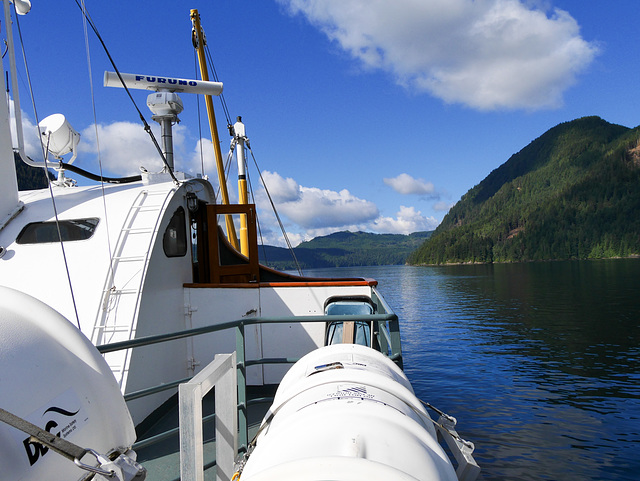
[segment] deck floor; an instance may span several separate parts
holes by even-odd
[[[180,457],[179,436],[177,432],[168,438],[150,446],[136,448],[137,459],[147,470],[147,479],[154,481],[180,481]],[[205,480],[215,480],[215,420],[203,423],[204,453]],[[138,435],[138,442],[159,434],[178,427],[178,408],[177,401],[169,410],[169,411],[150,427]],[[249,442],[256,433],[270,405],[270,402],[260,402],[249,406],[247,416],[248,438]],[[247,396],[248,400],[268,397],[272,398],[276,390],[272,385],[259,388],[253,387],[248,388]],[[211,393],[203,399],[203,418],[214,413],[214,397]]]

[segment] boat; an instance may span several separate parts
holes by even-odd
[[[438,410],[433,420],[404,373],[398,317],[377,290],[377,281],[364,278],[313,278],[276,271],[259,263],[255,205],[247,201],[243,151],[248,148],[245,127],[240,118],[230,131],[239,166],[240,204],[229,204],[221,174],[222,203],[208,179],[182,173],[174,166],[171,129],[183,107],[180,95],[203,94],[208,102],[222,91],[222,83],[210,81],[201,61],[202,80],[105,71],[104,86],[148,90],[147,104],[162,129],[162,145],[156,142],[165,169],[124,178],[107,178],[88,173],[72,163],[78,155],[79,136],[61,113],[48,116],[37,124],[44,145],[55,162],[36,163],[24,154],[11,15],[27,13],[31,4],[26,0],[3,1],[18,145],[12,148],[8,95],[0,106],[0,383],[0,463],[9,479],[200,479],[213,468],[217,479],[255,481],[270,479],[330,479],[475,480],[480,470],[472,455],[473,445],[457,435],[454,418]],[[58,174],[45,189],[18,192],[14,163],[15,156],[37,169],[55,168]],[[201,50],[205,42],[197,10],[191,10],[195,46]],[[99,179],[95,184],[80,187],[68,177],[70,172]],[[213,144],[219,146],[214,115],[210,115]],[[214,417],[215,435],[207,432]]]

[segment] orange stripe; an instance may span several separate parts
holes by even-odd
[[[220,283],[216,284],[208,283],[186,283],[182,286],[189,288],[247,288],[270,287],[312,287],[367,286],[377,286],[378,282],[374,279],[363,279],[361,280],[328,280],[314,281],[292,282],[272,282],[250,283]]]

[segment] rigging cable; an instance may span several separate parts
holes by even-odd
[[[90,49],[88,37],[87,20],[87,16],[83,14],[83,29],[85,44],[85,50],[87,58],[89,81],[91,96],[92,109],[96,142],[99,170],[100,174],[99,179],[95,179],[93,174],[67,164],[65,169],[78,173],[93,180],[98,180],[101,186],[103,210],[105,219],[106,233],[109,262],[109,278],[112,279],[114,274],[113,259],[113,252],[111,244],[111,239],[109,227],[110,226],[105,191],[105,180],[103,173],[100,143],[100,139],[97,121],[95,97],[92,74],[91,63]],[[85,1],[81,0],[83,13],[86,11]],[[61,161],[60,167],[65,167]]]
[[[196,95],[197,114],[198,124],[198,131],[199,147],[201,166],[201,172],[203,176],[205,175],[204,160],[204,156],[202,140],[202,131],[201,114],[200,99],[200,95]],[[197,79],[198,71],[198,64],[197,53],[195,49],[193,50],[194,62],[194,66],[195,76]]]
[[[274,212],[276,218],[279,225],[288,248],[291,254],[297,270],[301,277],[303,274],[296,256],[281,219],[278,213],[274,202],[271,196],[257,163],[256,159],[250,146],[247,141],[247,147],[250,153],[255,165],[258,172],[259,176],[268,198]]]
[[[219,79],[212,58],[208,45],[207,46],[205,42],[204,51],[205,49],[205,55],[213,73],[213,77],[214,81],[219,82]],[[222,91],[219,96],[228,126],[231,126],[231,117],[224,97],[224,93]]]
[[[268,262],[266,248],[262,234],[260,221],[256,215],[256,224],[258,232],[260,239],[260,244],[262,248],[263,253],[263,257],[266,263]],[[245,158],[245,170],[247,173],[247,180],[252,200],[255,205],[255,197],[252,184],[250,175],[248,175],[249,170],[246,160],[246,155]]]
[[[78,328],[81,331],[79,316],[69,269],[68,263],[60,229],[58,213],[52,186],[50,180],[48,184],[55,220],[57,230],[68,282],[69,286],[72,303]],[[18,32],[28,86],[36,123],[37,126],[39,123],[33,90],[22,36],[18,15],[14,15]],[[45,175],[48,171],[48,165],[47,158],[48,146],[50,134],[48,136],[46,149],[41,137],[39,135],[41,148],[43,149],[44,167]]]
[[[258,164],[247,140],[247,147],[252,157],[261,181],[271,205],[278,223],[282,232],[286,243],[291,254],[298,273],[302,276],[302,271],[281,219],[262,176]],[[219,96],[227,123],[228,129],[233,138],[233,127],[231,123],[231,118],[223,92]],[[213,62],[211,52],[205,40],[204,48],[207,61],[212,71],[213,81],[219,81],[218,75]],[[233,150],[233,148],[231,148],[227,157],[225,168],[225,177],[228,178]],[[259,222],[257,222],[260,233],[261,240],[263,247],[263,253],[266,254]],[[249,176],[247,176],[252,197],[255,199]],[[192,34],[192,38],[195,48],[196,36]]]
[[[233,128],[231,123],[231,119],[228,107],[222,91],[218,96],[220,100],[227,124],[227,127],[232,138],[233,136]],[[206,43],[206,39],[205,38],[204,47],[205,55],[208,66],[212,73],[213,81],[218,82],[220,81],[215,68],[210,51]],[[199,75],[198,60],[195,48],[197,48],[197,39],[195,34],[195,30],[192,30],[192,40],[194,48],[194,61],[196,77]],[[225,171],[225,178],[227,178],[230,170],[231,156],[230,152],[222,169]],[[198,100],[197,106],[198,114],[199,138],[202,139],[200,104]],[[201,141],[200,144],[201,164],[203,173],[204,175],[204,165],[202,143]],[[218,190],[215,194],[217,199],[221,188],[218,184]]]
[[[144,126],[144,130],[148,133],[162,160],[166,170],[167,170],[175,184],[179,186],[179,182],[175,176],[172,169],[168,165],[166,158],[151,129],[144,116],[138,107],[129,89],[126,85],[119,70],[116,65],[107,47],[90,16],[88,11],[75,0],[76,4],[80,9],[83,15],[91,27],[104,50],[113,68],[139,116]]]

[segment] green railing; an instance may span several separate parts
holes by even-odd
[[[238,450],[242,452],[246,451],[248,444],[247,410],[249,402],[246,397],[246,368],[253,365],[276,364],[294,364],[298,358],[266,358],[245,360],[245,339],[244,332],[245,326],[258,324],[262,325],[286,323],[321,322],[325,323],[335,321],[341,322],[362,321],[364,317],[375,326],[373,333],[381,352],[390,358],[401,368],[403,367],[398,318],[381,297],[375,296],[374,301],[378,306],[378,310],[387,314],[355,315],[325,315],[278,317],[261,317],[249,318],[170,333],[143,337],[131,340],[96,346],[101,353],[105,353],[162,343],[230,329],[234,329],[236,333],[236,345],[238,376],[238,427],[239,431]],[[125,402],[177,388],[180,384],[189,381],[191,377],[181,379],[125,394]],[[178,427],[138,442],[134,446],[134,450],[152,445],[177,434]],[[215,418],[215,414],[202,419],[205,423]],[[268,399],[253,400],[259,402],[270,401]]]

